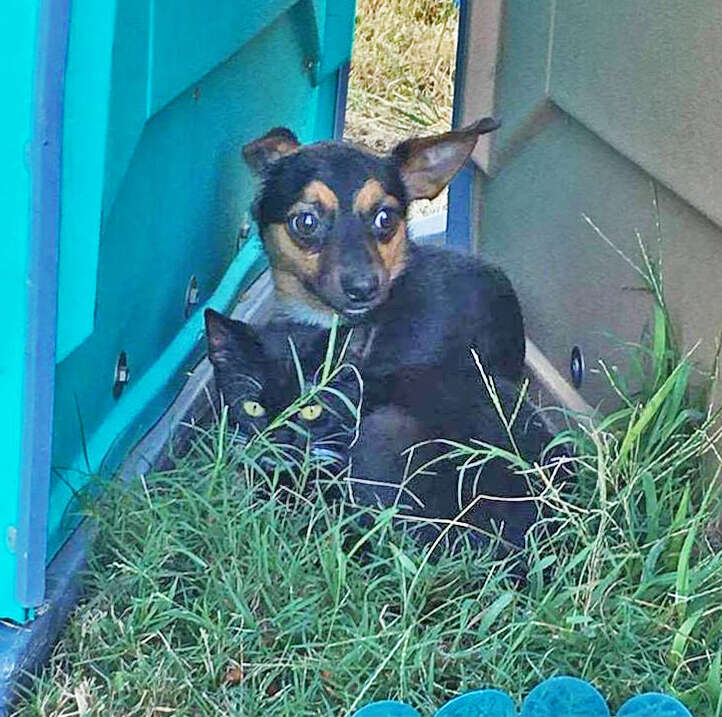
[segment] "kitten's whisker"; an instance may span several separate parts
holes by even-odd
[[[345,448],[349,447],[348,441],[327,439],[327,440],[314,441],[313,444],[315,446],[337,446]]]

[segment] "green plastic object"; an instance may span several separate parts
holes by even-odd
[[[532,690],[523,702],[519,713],[511,696],[500,690],[494,689],[480,689],[466,693],[448,702],[437,711],[434,717],[610,717],[611,713],[602,695],[588,682],[571,676],[560,676],[547,679]],[[658,693],[646,693],[627,700],[617,713],[617,717],[693,717],[683,704],[673,697]],[[419,713],[410,706],[397,701],[382,701],[366,705],[352,717],[420,717]]]
[[[57,331],[51,478],[47,516],[35,515],[32,531],[47,531],[47,554],[40,557],[43,569],[78,522],[76,495],[96,476],[108,477],[169,404],[201,355],[202,309],[207,304],[224,311],[266,266],[262,250],[251,228],[251,204],[256,186],[239,153],[242,145],[276,125],[287,125],[305,142],[331,137],[339,123],[339,94],[350,57],[355,0],[186,0],[180,5],[174,0],[12,0],[4,10],[0,57],[7,108],[0,117],[3,140],[0,199],[7,238],[0,245],[0,263],[9,279],[0,289],[2,305],[10,308],[4,351],[0,357],[0,390],[10,410],[0,413],[0,460],[5,496],[0,512],[0,616],[23,622],[38,603],[16,579],[18,561],[15,552],[23,460],[23,437],[35,428],[26,421],[27,329],[37,319],[27,312],[27,267],[30,251],[33,168],[25,159],[38,109],[34,96],[39,45],[38,13],[47,6],[68,5],[67,49],[62,100],[62,160],[59,185],[59,254],[57,272]],[[121,353],[126,357],[129,382],[117,381],[116,368]]]

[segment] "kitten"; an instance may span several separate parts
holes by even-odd
[[[267,438],[261,458],[264,465],[301,463],[307,452],[311,458],[328,466],[340,469],[348,465],[348,451],[357,429],[360,386],[358,374],[352,366],[340,366],[324,387],[319,388],[320,369],[325,357],[327,336],[317,331],[293,331],[285,324],[262,327],[254,327],[244,322],[232,320],[208,308],[205,313],[206,335],[217,388],[228,408],[229,422],[236,431],[238,440],[245,445],[258,436]],[[284,422],[278,417],[311,389],[316,392]],[[300,386],[298,371],[288,339],[291,332],[304,384]]]

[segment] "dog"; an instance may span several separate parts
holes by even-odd
[[[274,278],[278,313],[301,322],[329,327],[334,312],[348,325],[365,325],[372,335],[366,367],[367,407],[371,407],[389,392],[388,379],[401,368],[413,371],[423,380],[424,370],[443,368],[447,375],[462,370],[478,387],[478,376],[470,361],[469,348],[474,348],[488,373],[516,382],[523,372],[525,342],[521,308],[510,282],[501,270],[475,258],[441,248],[417,245],[410,238],[406,218],[410,201],[437,196],[467,161],[480,135],[497,129],[499,122],[486,117],[471,126],[435,136],[402,141],[388,156],[379,156],[344,142],[324,142],[303,146],[288,128],[276,128],[242,148],[245,160],[263,182],[253,209]]]

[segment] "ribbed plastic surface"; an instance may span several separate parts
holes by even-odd
[[[602,695],[588,682],[572,677],[555,677],[542,682],[526,698],[518,712],[514,701],[503,691],[491,689],[472,691],[452,700],[440,708],[434,717],[611,717],[611,713]],[[692,717],[691,713],[676,699],[663,694],[649,693],[631,698],[616,712],[616,717]],[[366,705],[352,717],[422,717],[414,708],[399,702],[385,701]]]

